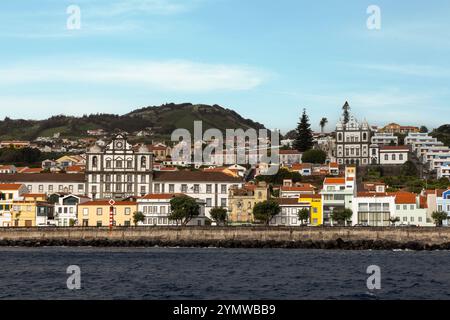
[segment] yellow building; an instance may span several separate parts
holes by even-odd
[[[257,185],[247,185],[242,188],[233,188],[230,190],[229,201],[229,205],[228,222],[233,223],[251,223],[254,221],[253,216],[253,208],[255,204],[269,199],[269,188],[265,182],[261,182]]]
[[[322,202],[321,195],[319,194],[301,194],[298,201],[301,203],[306,204],[310,209],[310,215],[309,224],[313,226],[318,226],[323,224],[323,217]]]
[[[18,199],[24,194],[28,192],[28,190],[26,186],[22,184],[0,184],[0,227],[7,227],[12,225],[11,212],[14,200]]]
[[[12,225],[16,227],[27,227],[44,226],[48,225],[48,221],[53,219],[54,209],[54,205],[47,202],[45,194],[26,194],[19,200],[14,200],[12,206],[11,215]]]
[[[83,203],[78,205],[78,226],[93,226],[102,227],[109,226],[110,220],[110,208],[111,206],[108,200],[97,200]],[[137,210],[137,203],[132,201],[117,201],[114,205],[114,220],[113,225],[118,226],[129,226],[133,225],[133,215]]]

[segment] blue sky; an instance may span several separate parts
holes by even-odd
[[[0,2],[0,117],[41,119],[56,114],[80,115],[86,113],[106,112],[123,114],[140,107],[171,102],[218,104],[235,110],[244,116],[263,123],[269,128],[279,128],[283,131],[294,128],[302,108],[306,108],[315,130],[322,116],[329,119],[328,130],[332,130],[340,114],[340,108],[347,99],[355,116],[378,126],[394,121],[406,125],[426,125],[431,128],[449,122],[450,92],[450,4],[447,0],[415,1],[349,0],[345,1],[259,0],[17,0]],[[69,16],[66,11],[69,5],[78,5],[81,11],[81,30],[67,30],[66,23]],[[377,5],[381,10],[381,30],[369,30],[365,24],[369,16],[366,11],[369,5]]]

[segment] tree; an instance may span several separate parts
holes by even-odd
[[[219,207],[215,207],[210,210],[210,215],[211,217],[217,224],[226,223],[227,217],[227,211],[225,208]]]
[[[324,117],[323,117],[320,122],[319,124],[321,128],[321,133],[325,132],[324,131],[324,128],[328,122],[328,119]]]
[[[348,221],[350,220],[353,214],[352,210],[347,208],[343,209],[337,209],[332,212],[331,217],[333,220],[338,222],[339,223],[344,222],[345,227],[346,226]]]
[[[413,162],[408,160],[402,165],[401,170],[401,175],[406,176],[417,176],[417,169]]]
[[[432,217],[436,224],[436,226],[442,226],[442,223],[443,221],[448,219],[448,214],[446,212],[442,211],[435,211],[432,213]]]
[[[348,123],[350,118],[350,114],[349,112],[350,110],[350,106],[348,102],[346,101],[342,108],[343,112],[342,117],[343,115],[343,120],[344,124],[346,124]]]
[[[301,152],[307,151],[313,147],[313,136],[310,123],[309,122],[309,118],[306,113],[306,109],[303,109],[303,112],[297,127],[296,132],[296,137],[293,146],[295,149]]]
[[[184,196],[179,196],[175,197],[170,200],[171,210],[169,217],[170,220],[181,220],[182,225],[187,225],[188,222],[200,214],[200,207],[194,198],[188,196],[182,195]]]
[[[400,221],[400,218],[398,217],[390,217],[389,220],[390,221],[392,226],[395,226],[395,222],[396,223]]]
[[[302,158],[302,162],[305,163],[321,164],[325,163],[327,156],[327,155],[324,151],[320,150],[311,149],[303,153]]]
[[[133,213],[133,221],[136,227],[139,222],[144,222],[145,218],[145,217],[143,213],[139,211]]]
[[[281,209],[279,205],[276,201],[272,200],[267,200],[257,203],[253,208],[253,213],[254,219],[266,224],[269,224],[270,220],[276,215],[280,213]]]
[[[303,222],[308,220],[310,217],[310,210],[306,208],[304,208],[299,210],[298,211],[298,217],[299,219],[302,223],[303,225]]]
[[[427,127],[423,125],[420,127],[420,133],[428,133],[429,131]]]

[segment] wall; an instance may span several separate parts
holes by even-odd
[[[4,228],[0,229],[0,240],[42,240],[47,239],[86,240],[99,239],[122,240],[194,241],[220,241],[224,240],[245,241],[322,241],[335,240],[340,238],[345,241],[370,240],[378,240],[393,241],[402,243],[414,241],[424,244],[441,244],[450,242],[450,228],[369,228],[311,227],[307,228],[291,227],[170,227],[146,227],[116,228],[111,231],[107,228]]]

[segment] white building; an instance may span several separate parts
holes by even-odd
[[[28,192],[26,186],[22,184],[5,184],[1,183],[0,186],[0,227],[6,227],[12,225],[11,214],[11,210],[13,205],[13,201],[21,199],[22,196]]]
[[[58,203],[55,204],[55,218],[57,226],[62,226],[64,227],[71,226],[71,219],[75,224],[77,221],[77,213],[78,205],[90,201],[91,199],[85,196],[69,195],[60,196]]]
[[[409,146],[396,146],[380,145],[382,146],[375,145],[371,145],[370,148],[371,160],[371,164],[392,165],[401,165],[409,160],[410,148]]]
[[[138,211],[143,213],[145,217],[144,223],[139,223],[139,225],[152,226],[167,226],[180,225],[181,221],[170,220],[169,217],[171,210],[170,200],[175,197],[182,194],[148,194],[141,198],[139,198],[137,203]],[[196,217],[189,221],[187,225],[191,225],[200,226],[205,225],[205,202],[197,198],[196,201],[199,205],[200,209],[200,214]]]
[[[174,172],[154,172],[154,176],[152,189],[152,193],[157,194],[163,194],[167,193],[174,194],[184,194],[205,202],[205,215],[210,218],[209,211],[214,207],[220,207],[227,208],[229,191],[231,187],[243,187],[243,179],[234,177],[221,172],[213,172],[197,171],[181,170]]]
[[[369,160],[370,159],[369,150],[371,131],[369,125],[365,120],[361,125],[352,115],[346,124],[341,120],[336,127],[336,157],[338,164],[347,164],[366,165],[370,163]]]
[[[438,168],[437,173],[437,177],[438,179],[445,178],[450,179],[450,162],[446,162]]]
[[[421,204],[420,197],[416,194],[407,192],[385,193],[374,193],[365,192],[357,194],[353,201],[353,212],[352,221],[353,225],[358,224],[369,226],[388,226],[392,224],[391,219],[397,218],[400,220],[394,224],[397,225],[434,226],[427,218],[427,209]]]
[[[296,163],[301,163],[302,161],[302,153],[296,150],[279,150],[279,163],[283,165],[290,165]]]
[[[309,209],[309,207],[307,204],[299,202],[298,198],[278,198],[274,200],[277,201],[281,209],[280,213],[276,215],[270,220],[269,224],[275,226],[300,226],[302,222],[298,219],[298,211],[304,208]]]
[[[398,145],[398,137],[394,135],[391,133],[383,133],[377,132],[372,136],[371,141],[372,144],[383,145],[390,145],[395,144],[393,145]]]
[[[354,195],[356,195],[356,167],[347,167],[345,170],[345,177],[325,178],[323,187],[320,193],[322,197],[323,211],[323,224],[328,225],[332,224],[331,214],[336,210],[340,210],[345,208],[352,209],[352,203]]]
[[[26,174],[20,173],[15,174],[0,174],[0,183],[14,183],[25,184],[29,193],[37,194],[38,193],[52,194],[57,192],[62,193],[68,193],[85,194],[85,174],[69,174],[47,173]]]

